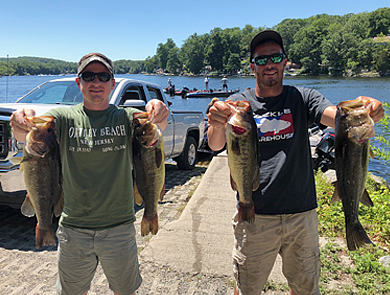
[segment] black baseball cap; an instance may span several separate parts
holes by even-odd
[[[250,46],[250,62],[252,63],[254,52],[257,46],[267,41],[273,41],[280,45],[284,54],[286,53],[285,52],[281,35],[277,32],[273,30],[264,30],[260,32],[252,39]]]

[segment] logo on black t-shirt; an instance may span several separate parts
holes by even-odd
[[[260,142],[265,142],[283,140],[292,138],[294,134],[294,129],[292,115],[290,109],[286,109],[281,111],[268,112],[260,116],[255,114],[254,116],[258,129],[259,136],[260,138]]]

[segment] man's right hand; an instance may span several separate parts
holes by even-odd
[[[229,119],[232,114],[231,109],[225,102],[220,101],[216,101],[209,109],[207,114],[209,127],[207,134],[208,138],[208,144],[211,149],[215,151],[221,150],[224,146],[226,142],[226,125]]]
[[[24,144],[27,135],[30,130],[30,128],[27,124],[25,117],[31,117],[35,116],[35,111],[32,109],[24,109],[23,107],[23,109],[16,111],[11,115],[10,120],[10,124],[12,128],[14,137],[15,137],[18,142],[23,142]]]
[[[209,111],[207,115],[208,117],[208,121],[209,125],[215,128],[221,128],[225,127],[228,120],[231,115],[231,109],[225,102],[221,101],[216,101],[209,109]]]

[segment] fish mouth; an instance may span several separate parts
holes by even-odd
[[[227,104],[231,109],[232,114],[228,121],[228,125],[230,126],[231,130],[232,133],[238,136],[242,136],[248,133],[251,129],[251,125],[244,120],[242,118],[242,114],[251,112],[250,102],[246,101],[237,101],[233,102],[229,100],[228,100],[224,102],[228,103]]]
[[[375,131],[373,127],[374,123],[370,115],[371,102],[370,98],[361,96],[353,100],[340,102],[338,106],[340,110],[344,115],[344,120],[348,123],[349,127],[347,130],[348,138],[352,139],[355,143],[360,144],[364,143],[371,137],[375,136]]]
[[[339,103],[339,105],[343,112],[348,115],[352,113],[353,112],[358,112],[361,116],[365,115],[369,115],[370,109],[372,103],[370,99],[367,97],[359,97],[354,100],[344,101]]]

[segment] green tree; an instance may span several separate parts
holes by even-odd
[[[390,70],[390,60],[389,55],[390,57],[390,45],[386,45],[378,44],[377,46],[377,50],[374,52],[373,57],[373,63],[376,70],[381,74],[383,74]]]
[[[296,63],[301,63],[305,71],[310,72],[315,75],[320,73],[321,56],[322,54],[321,50],[321,46],[322,42],[327,35],[328,23],[328,19],[325,14],[314,17],[309,26],[301,28],[294,36],[294,42],[291,46],[290,54],[291,54],[290,58]]]
[[[156,54],[159,59],[161,68],[165,70],[167,66],[168,58],[170,50],[176,46],[174,42],[171,38],[168,38],[166,43],[165,44],[159,43],[158,45],[157,52]]]
[[[8,66],[6,62],[0,62],[0,76],[2,76],[13,75],[14,73],[14,69]]]
[[[237,73],[237,72],[241,67],[241,62],[240,57],[238,53],[231,53],[229,57],[228,61],[225,68],[227,68],[225,69],[231,73]]]
[[[159,67],[159,63],[160,63],[158,58],[156,55],[152,57],[148,56],[145,61],[145,69],[147,73],[152,73],[156,72],[157,68]]]
[[[390,8],[386,7],[384,8],[380,8],[375,11],[371,12],[368,16],[369,28],[369,37],[376,37],[376,36],[381,34],[388,35],[390,30]]]
[[[181,73],[182,69],[182,64],[179,57],[179,48],[175,46],[169,50],[167,65],[167,70],[171,73],[177,74]]]
[[[211,33],[209,43],[206,49],[205,57],[208,64],[214,69],[218,71],[220,71],[224,69],[223,64],[223,59],[226,53],[227,49],[227,43],[225,39],[223,38],[222,31],[220,28],[215,28]]]
[[[246,60],[245,65],[249,64],[250,50],[250,43],[254,36],[261,31],[263,31],[266,27],[262,27],[256,28],[251,25],[246,25],[242,30],[241,34],[240,49],[240,57],[241,57]]]
[[[322,60],[321,63],[323,67],[327,70],[329,70],[334,73],[340,73],[340,70],[344,68],[345,61],[344,59],[345,49],[343,45],[342,25],[337,23],[329,26],[329,32],[333,32],[324,39],[321,45],[321,49],[322,53],[321,56]]]
[[[199,74],[204,67],[204,60],[205,58],[203,41],[201,36],[199,36],[195,33],[185,40],[181,48],[180,53],[180,58],[184,66],[189,73]]]
[[[306,26],[306,21],[301,19],[286,19],[284,20],[278,24],[276,30],[279,32],[283,39],[283,43],[285,51],[288,57],[290,56],[290,47],[294,42],[294,37],[297,32],[305,26]]]

